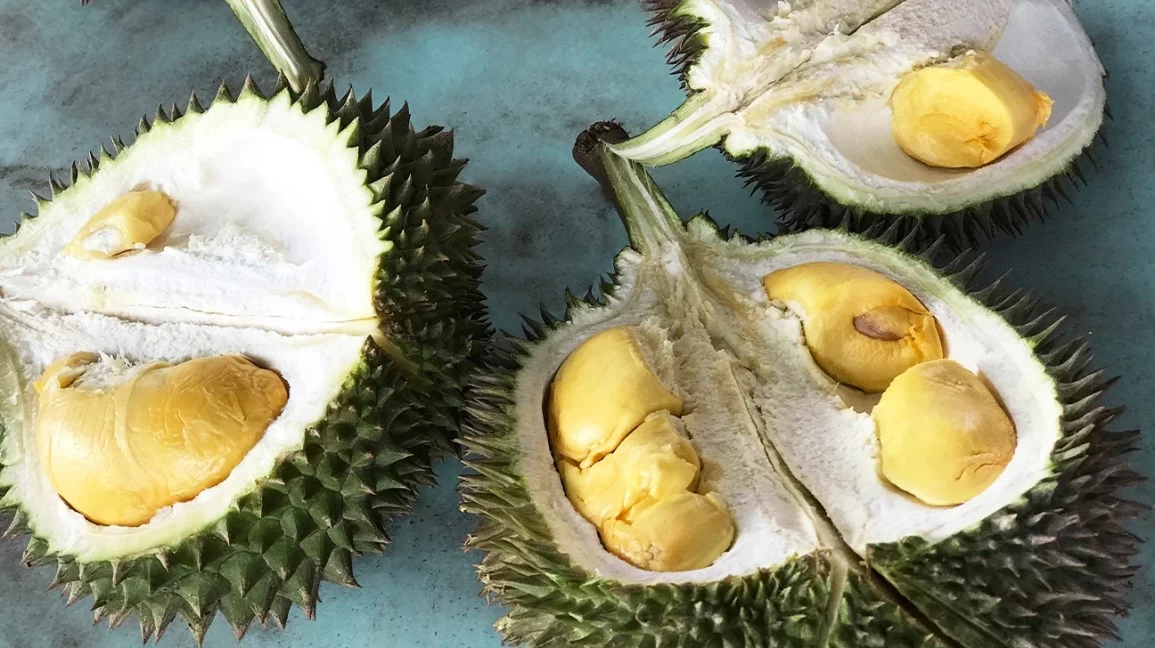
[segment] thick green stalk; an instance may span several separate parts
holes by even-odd
[[[573,151],[574,157],[585,170],[602,184],[603,188],[616,204],[621,218],[629,234],[631,247],[640,252],[656,251],[665,243],[676,241],[683,222],[642,165],[617,154],[612,147],[614,143],[626,140],[628,136],[620,126],[612,122],[599,122],[579,135]]]
[[[289,84],[295,91],[300,92],[310,83],[317,84],[323,78],[324,66],[322,62],[314,58],[307,52],[292,26],[282,7],[280,0],[226,0],[235,15],[272,65],[285,76]]]

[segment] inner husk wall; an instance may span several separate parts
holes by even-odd
[[[1014,500],[1047,473],[1061,413],[1052,383],[1028,346],[1001,318],[968,298],[919,261],[832,233],[816,233],[754,246],[719,241],[712,227],[692,222],[687,239],[645,259],[629,251],[620,260],[623,299],[603,309],[578,311],[571,324],[542,341],[525,369],[519,389],[520,412],[538,412],[550,377],[571,350],[600,329],[630,325],[641,331],[657,373],[686,399],[688,428],[703,460],[705,484],[714,486],[735,513],[738,531],[734,547],[710,568],[682,574],[656,574],[628,567],[601,549],[595,530],[570,507],[552,464],[543,419],[522,417],[519,429],[531,492],[537,493],[560,546],[594,572],[628,582],[704,581],[782,563],[787,557],[826,547],[854,562],[870,545],[916,535],[935,541],[968,528]],[[1002,476],[980,496],[959,507],[940,509],[922,504],[886,485],[877,473],[874,428],[868,412],[854,409],[842,389],[816,367],[805,346],[798,317],[766,299],[759,278],[775,269],[818,259],[862,264],[891,277],[911,289],[935,314],[946,332],[949,356],[991,381],[1019,429],[1018,452]],[[777,501],[759,514],[746,498],[762,499],[768,491]],[[773,470],[772,460],[779,460],[783,470]]]

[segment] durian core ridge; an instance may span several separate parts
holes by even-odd
[[[1032,487],[1046,471],[1059,432],[1060,408],[1046,394],[1022,385],[1053,382],[1009,326],[964,295],[933,280],[933,272],[922,265],[896,262],[876,247],[830,232],[812,232],[715,254],[710,251],[726,245],[711,227],[691,221],[680,247],[670,246],[654,259],[626,250],[617,261],[621,285],[608,308],[575,310],[570,324],[539,342],[521,374],[515,399],[521,416],[516,430],[525,480],[561,551],[593,574],[624,582],[710,582],[767,568],[824,547],[850,561],[865,554],[867,546],[919,535],[934,543],[980,522]],[[877,441],[869,412],[856,411],[809,355],[797,315],[770,302],[760,284],[761,277],[776,270],[812,261],[832,261],[866,266],[908,287],[939,321],[949,357],[990,382],[1017,428],[1018,442],[1012,461],[993,484],[972,500],[955,507],[930,507],[888,485],[877,473]],[[633,567],[604,550],[593,526],[580,516],[567,499],[553,462],[541,402],[556,368],[582,342],[599,331],[621,326],[632,327],[656,376],[686,399],[684,422],[702,461],[702,480],[725,501],[738,529],[733,546],[709,567],[687,572],[652,572]],[[801,504],[808,492],[817,506]],[[715,291],[709,286],[725,284],[731,291]]]

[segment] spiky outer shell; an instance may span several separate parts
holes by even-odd
[[[304,110],[323,109],[344,128],[357,120],[361,164],[382,211],[381,236],[393,245],[381,258],[375,304],[391,348],[388,353],[367,339],[362,361],[322,419],[305,433],[303,449],[280,461],[264,483],[211,526],[173,546],[119,560],[87,562],[52,553],[44,539],[32,535],[23,559],[30,566],[56,564],[54,587],[63,587],[70,603],[91,595],[96,620],[107,618],[113,627],[135,614],[144,640],[160,636],[176,617],[184,618],[199,643],[219,611],[240,638],[254,620],[283,626],[294,603],[312,617],[321,581],[356,586],[351,563],[354,555],[382,551],[388,542],[385,520],[410,510],[418,487],[432,484],[431,460],[450,451],[459,427],[465,384],[475,370],[489,330],[479,287],[481,264],[474,250],[481,227],[473,218],[481,191],[456,180],[465,162],[453,159],[453,134],[434,126],[415,132],[406,106],[393,113],[388,102],[375,106],[370,93],[359,99],[351,92],[340,98],[331,86],[294,93],[282,81],[266,96],[249,78],[240,95],[272,98],[284,92]],[[97,173],[125,146],[116,139],[112,148],[89,158],[86,168],[73,164],[70,181]],[[140,134],[180,119],[183,113],[176,106],[137,126]],[[14,501],[9,535],[30,533],[25,514]],[[213,103],[234,101],[228,87],[222,86]],[[186,112],[204,111],[194,95]],[[52,180],[53,195],[71,184]]]
[[[871,211],[863,207],[840,204],[821,189],[793,160],[772,158],[762,153],[739,159],[725,151],[721,144],[715,146],[727,159],[740,165],[737,175],[762,195],[762,201],[776,210],[779,232],[788,233],[815,228],[836,229],[865,234],[891,228],[903,238],[912,235],[922,243],[943,241],[950,250],[961,252],[1001,234],[1018,235],[1032,222],[1045,220],[1058,205],[1071,202],[1070,195],[1086,184],[1087,167],[1098,168],[1097,146],[1107,143],[1102,128],[1095,142],[1070,164],[1065,172],[1034,188],[946,214],[888,214]],[[667,59],[684,90],[688,89],[686,76],[707,46],[702,29],[709,26],[702,19],[678,12],[684,0],[640,0],[651,16],[648,21],[659,44],[668,46]]]
[[[478,571],[486,591],[512,608],[497,626],[509,642],[534,646],[776,646],[975,648],[1091,648],[1116,635],[1116,617],[1126,612],[1139,539],[1121,526],[1146,508],[1123,498],[1118,491],[1141,480],[1126,464],[1125,455],[1134,450],[1138,432],[1107,429],[1118,412],[1098,405],[1099,396],[1115,381],[1087,368],[1091,358],[1084,340],[1063,339],[1061,318],[1022,291],[1006,289],[1003,278],[985,286],[976,280],[983,261],[965,254],[937,267],[942,276],[1003,317],[1034,347],[1056,381],[1064,407],[1062,438],[1052,451],[1053,472],[1018,499],[973,528],[934,545],[918,538],[869,546],[864,564],[837,578],[823,552],[800,557],[776,569],[710,583],[639,586],[608,581],[586,571],[559,552],[519,470],[522,454],[515,437],[518,414],[513,403],[519,368],[540,339],[566,322],[542,311],[543,323],[527,321],[526,339],[495,346],[479,379],[461,439],[470,473],[462,477],[463,508],[483,520],[467,545],[485,552]],[[894,224],[868,233],[869,237],[907,250],[913,263],[932,262],[943,249],[942,241],[926,246]],[[822,610],[833,588],[842,589],[832,623],[823,628],[814,610]],[[591,295],[570,305],[605,306]],[[616,285],[603,282],[602,293],[612,299]]]

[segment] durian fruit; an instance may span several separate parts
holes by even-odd
[[[580,137],[574,155],[612,187],[632,245],[618,256],[615,281],[603,285],[600,298],[571,299],[567,317],[528,325],[529,340],[498,339],[487,370],[479,375],[463,438],[470,470],[462,479],[463,508],[482,519],[467,545],[484,552],[478,571],[486,592],[510,606],[497,626],[509,643],[532,646],[833,647],[1091,648],[1115,634],[1115,617],[1128,609],[1128,582],[1138,541],[1120,523],[1144,509],[1119,493],[1138,479],[1125,461],[1137,434],[1108,430],[1116,412],[1097,403],[1110,381],[1088,368],[1089,354],[1082,341],[1063,342],[1057,318],[1021,293],[973,285],[978,266],[964,257],[936,270],[891,229],[871,238],[821,229],[755,241],[721,231],[703,214],[683,223],[640,165],[615,155],[601,140],[621,141],[626,135],[613,124],[599,124]],[[653,377],[682,403],[679,425],[699,456],[701,485],[726,507],[735,527],[733,539],[709,565],[674,572],[632,563],[616,537],[606,543],[588,512],[572,503],[575,481],[557,468],[550,435],[549,393],[560,368],[606,331],[629,331]],[[861,269],[866,279],[897,284],[928,312],[941,332],[943,358],[923,357],[890,381],[878,402],[826,373],[812,352],[804,319],[813,315],[767,293],[763,280],[783,270],[818,274],[811,282],[794,276],[795,286],[817,286],[841,265]],[[936,465],[943,470],[960,468],[958,451],[989,450],[1001,462],[1009,445],[1010,460],[990,483],[966,483],[962,503],[922,502],[917,484]],[[702,526],[675,501],[668,516],[685,522],[664,532],[669,543],[694,539]],[[635,532],[636,546],[654,545],[656,537],[646,527]],[[911,483],[903,478],[912,461],[928,465]],[[609,493],[597,515],[613,514],[618,504]],[[610,418],[589,399],[590,418]],[[622,400],[606,398],[602,410],[620,407]]]
[[[1002,232],[1016,233],[1083,181],[1082,162],[1090,158],[1106,112],[1104,69],[1068,0],[802,0],[758,2],[747,0],[645,0],[662,41],[672,43],[669,58],[689,98],[664,121],[614,148],[617,153],[644,164],[667,165],[712,145],[742,165],[740,175],[762,192],[765,201],[777,209],[782,231],[834,226],[862,233],[878,225],[960,249]]]
[[[236,97],[224,86],[207,108],[193,97],[185,111],[174,108],[142,122],[131,146],[120,142],[72,169],[70,183],[52,180],[52,195],[0,247],[0,507],[13,517],[8,533],[30,536],[24,558],[28,565],[52,565],[69,603],[91,596],[94,616],[116,625],[135,616],[146,641],[182,618],[199,642],[219,612],[240,638],[254,621],[284,624],[293,605],[313,616],[321,581],[355,586],[352,557],[385,549],[387,520],[410,509],[418,488],[432,483],[431,460],[453,450],[468,376],[475,370],[488,328],[482,302],[474,202],[482,192],[457,180],[464,163],[453,158],[453,136],[437,127],[414,130],[408,112],[308,82],[299,94],[283,79],[266,95],[250,79]]]

